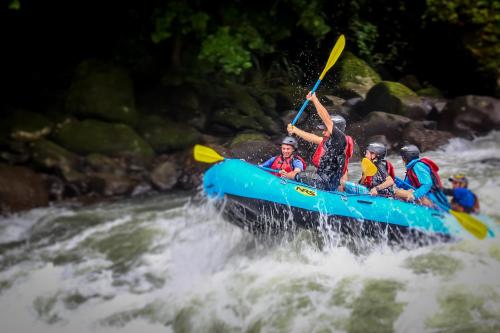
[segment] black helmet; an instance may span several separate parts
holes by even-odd
[[[369,144],[368,145],[366,149],[367,150],[376,154],[379,159],[384,159],[386,155],[387,151],[387,149],[385,145],[381,143],[377,142],[373,142]]]
[[[419,158],[420,152],[417,146],[410,144],[402,147],[400,151],[401,157],[408,162],[409,162],[415,159]]]
[[[281,143],[281,144],[285,144],[293,146],[295,150],[298,148],[298,144],[297,140],[293,137],[289,136],[285,136],[287,137],[284,137]]]
[[[346,128],[346,122],[345,118],[340,115],[330,115],[330,117],[334,124],[340,131],[344,132]],[[317,128],[323,130],[326,128],[324,124],[322,123],[318,125]]]

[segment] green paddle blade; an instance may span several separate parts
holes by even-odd
[[[370,159],[364,158],[363,158],[361,162],[361,167],[363,175],[368,176],[374,176],[377,172],[378,170],[374,163],[369,160]]]
[[[196,144],[193,151],[194,159],[199,162],[208,163],[215,163],[224,160],[224,157],[218,154],[216,151],[209,147],[197,144]]]
[[[462,227],[479,239],[483,239],[487,236],[488,232],[488,227],[483,223],[469,214],[452,210],[448,211],[455,217]]]
[[[329,69],[335,64],[342,52],[345,46],[345,39],[344,35],[341,35],[337,40],[331,52],[327,62],[324,69],[319,78],[319,80],[322,80]]]

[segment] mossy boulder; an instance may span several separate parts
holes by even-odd
[[[374,70],[363,60],[349,52],[345,52],[341,57],[338,64],[339,70],[339,81],[336,94],[344,98],[365,97],[368,91],[377,83],[381,82],[381,78],[378,73]]]
[[[416,92],[419,96],[436,97],[443,97],[443,93],[437,88],[433,86],[429,86],[425,87],[416,91]]]
[[[49,140],[40,140],[31,144],[30,151],[31,149],[31,156],[34,163],[39,167],[45,169],[57,170],[62,173],[66,180],[71,181],[75,178],[76,174],[75,167],[76,169],[80,162],[80,157],[64,148]]]
[[[137,119],[137,112],[135,106],[135,100],[132,80],[124,69],[111,65],[95,61],[85,61],[77,67],[76,73],[68,92],[65,102],[65,106],[68,111],[82,117],[90,117],[130,124],[134,124]]]
[[[28,142],[29,141],[34,141],[46,136],[51,132],[53,126],[52,122],[42,115],[41,114],[23,110],[14,111],[6,117],[3,127],[5,129],[1,132],[4,132],[3,136],[7,136],[16,140]]]
[[[215,111],[212,116],[212,123],[219,124],[225,126],[237,131],[247,129],[260,131],[264,131],[263,127],[257,120],[250,116],[241,114],[240,110],[230,107],[225,107],[227,108],[222,108]]]
[[[367,95],[365,100],[362,105],[362,110],[364,114],[374,111],[379,111],[396,114],[404,116],[412,117],[412,114],[417,113],[414,109],[422,102],[415,92],[402,84],[397,82],[387,81],[382,81],[371,88]]]
[[[142,118],[138,126],[138,130],[145,139],[157,153],[167,152],[184,149],[193,145],[199,141],[200,133],[195,129],[187,124],[175,122],[163,117],[155,116],[148,116]]]
[[[238,134],[235,138],[234,137],[230,144],[230,147],[234,147],[242,143],[246,143],[258,141],[263,142],[267,142],[269,141],[269,137],[260,133],[240,133],[242,134]]]
[[[264,109],[254,97],[248,92],[246,88],[238,85],[228,85],[225,90],[225,95],[213,114],[212,118],[212,122],[220,124],[231,128],[235,130],[251,129],[252,130],[263,131],[270,134],[274,134],[279,132],[279,126],[271,117],[267,115]]]
[[[85,154],[98,153],[113,156],[128,156],[142,158],[149,158],[153,156],[154,152],[150,145],[142,138],[130,127],[124,124],[108,123],[96,120],[89,119],[84,121],[70,122],[62,126],[56,133],[54,137],[55,141],[64,147],[80,154]]]

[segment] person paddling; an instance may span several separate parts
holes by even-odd
[[[275,175],[290,179],[299,180],[299,173],[305,170],[307,166],[303,158],[299,156],[295,153],[298,147],[298,141],[293,137],[287,136],[282,140],[281,145],[281,154],[273,157],[268,160],[260,165],[264,167],[279,171]]]
[[[329,115],[327,110],[320,102],[315,93],[309,92],[306,98],[313,103],[318,114],[322,122],[317,128],[323,130],[322,137],[302,130],[288,123],[287,131],[290,135],[294,134],[307,141],[318,145],[311,162],[317,167],[317,172],[318,178],[313,180],[312,185],[320,189],[329,190],[343,190],[340,186],[342,180],[347,180],[348,166],[348,161],[352,157],[354,144],[352,138],[344,134],[346,123],[345,119],[339,115]]]
[[[359,184],[366,186],[370,191],[371,196],[372,195],[394,196],[393,188],[395,176],[393,165],[388,161],[386,159],[387,150],[384,144],[377,142],[373,142],[368,145],[366,149],[365,156],[367,159],[374,163],[377,168],[376,174],[372,176],[368,176],[362,175]]]
[[[402,147],[400,151],[401,156],[406,169],[406,175],[403,183],[396,179],[396,184],[399,189],[395,193],[395,197],[409,201],[416,201],[423,205],[435,208],[439,208],[447,211],[451,208],[445,195],[442,191],[443,188],[439,174],[438,175],[439,168],[435,162],[427,158],[420,158],[420,151],[417,146],[409,144]],[[409,187],[408,184],[412,186],[414,190]]]
[[[479,213],[480,208],[479,203],[479,199],[472,191],[468,189],[468,180],[464,174],[455,174],[448,179],[452,184],[452,189],[444,189],[443,192],[447,195],[452,197],[451,204],[451,208],[456,211],[470,213]]]

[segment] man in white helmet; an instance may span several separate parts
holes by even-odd
[[[314,104],[316,110],[322,121],[318,128],[323,130],[323,136],[319,136],[302,130],[288,123],[287,131],[290,135],[294,134],[309,142],[318,145],[311,162],[317,167],[317,171],[318,179],[315,180],[313,185],[321,189],[332,191],[342,189],[340,185],[341,181],[347,180],[348,162],[353,152],[353,141],[351,137],[344,134],[346,123],[345,119],[339,115],[330,115],[326,109],[320,102],[316,95],[310,93],[305,97]]]

